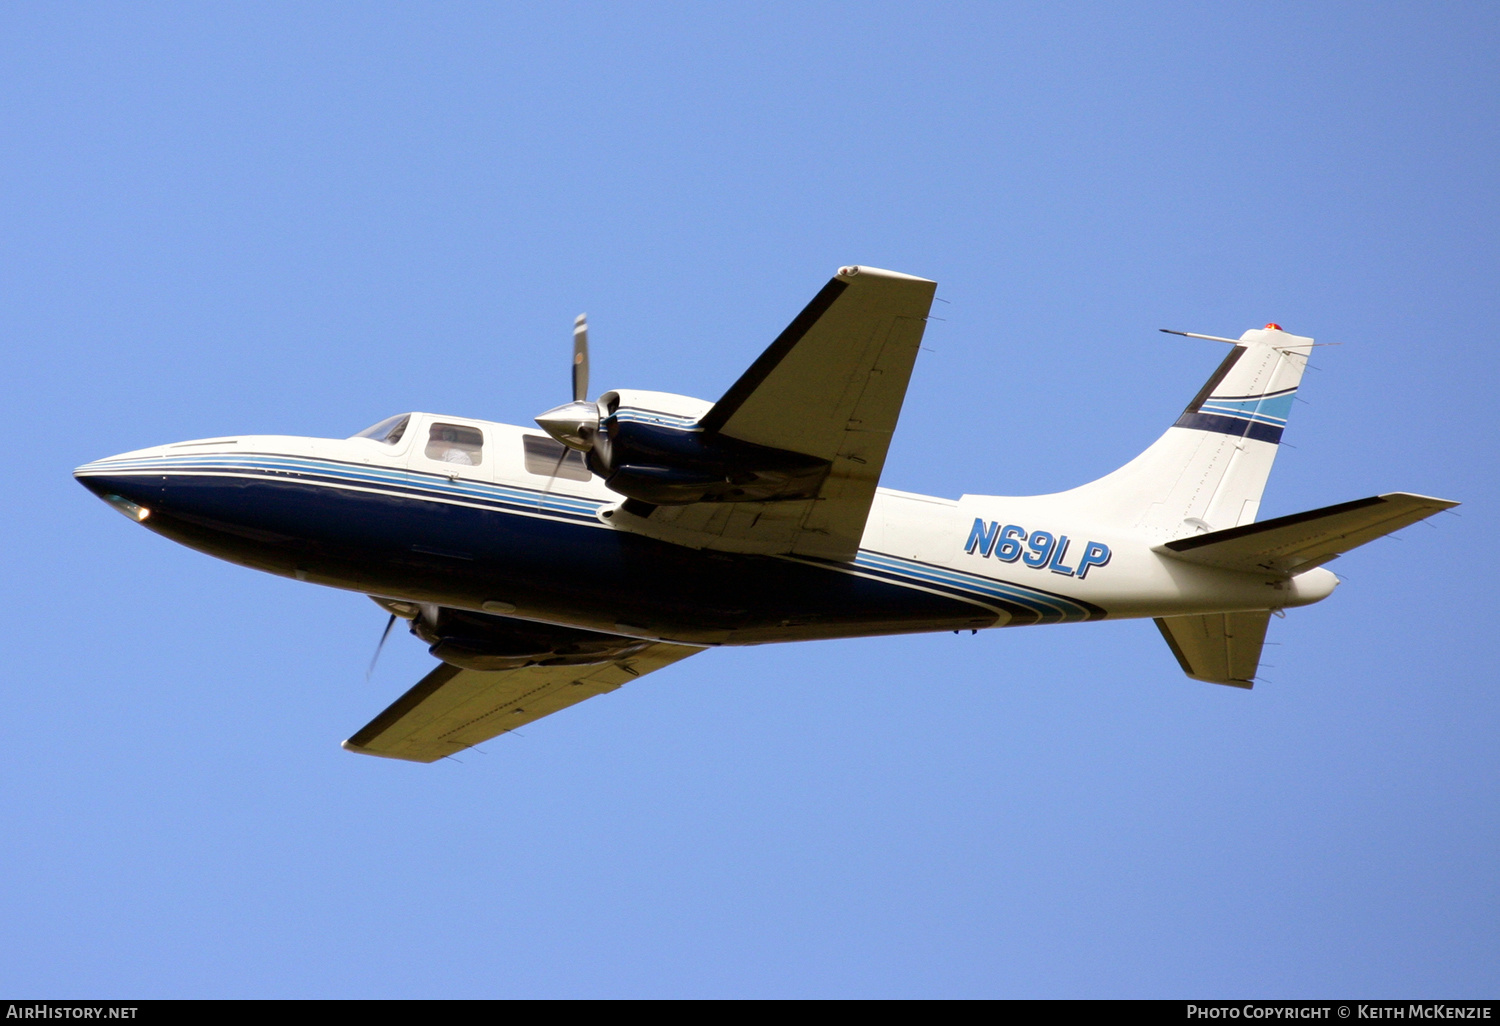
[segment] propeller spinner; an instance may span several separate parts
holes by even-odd
[[[600,417],[596,404],[586,401],[589,379],[588,333],[586,315],[581,313],[575,320],[572,371],[573,401],[545,412],[534,419],[550,435],[567,447],[585,452],[591,449],[598,432]]]

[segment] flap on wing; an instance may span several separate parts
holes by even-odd
[[[1156,552],[1186,561],[1230,569],[1294,574],[1318,566],[1351,549],[1459,504],[1452,501],[1406,493],[1389,493],[1261,522],[1171,541],[1154,548]]]
[[[797,550],[803,527],[816,501],[811,499],[770,502],[700,503],[658,507],[645,514],[633,511],[631,502],[623,502],[607,513],[607,520],[617,528],[690,548],[767,555],[789,554]],[[847,556],[831,555],[827,558],[852,559],[863,530],[862,522],[860,532],[853,537],[853,548]]]
[[[479,671],[441,664],[342,745],[350,751],[420,762],[433,762],[599,694],[614,690],[628,681],[696,653],[700,648],[659,642],[621,661],[589,666],[532,666],[500,671]]]
[[[1270,615],[1269,611],[1241,612],[1156,618],[1155,622],[1185,674],[1192,679],[1250,689],[1257,670]]]

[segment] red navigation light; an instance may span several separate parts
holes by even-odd
[[[1265,325],[1265,330],[1283,330],[1279,324],[1273,323],[1269,323]]]

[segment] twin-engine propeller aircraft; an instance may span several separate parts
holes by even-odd
[[[1357,546],[1457,504],[1407,493],[1389,493],[1256,523],[1259,502],[1313,341],[1269,325],[1243,334],[1196,397],[1160,439],[1116,472],[1067,492],[1029,497],[966,495],[956,501],[877,487],[936,288],[933,281],[873,268],[844,267],[716,403],[661,392],[617,390],[588,401],[587,331],[581,316],[575,330],[572,402],[536,417],[544,432],[467,418],[417,413],[394,416],[346,440],[247,435],[179,443],[113,456],[74,471],[85,486],[141,524],[194,549],[272,573],[367,594],[429,645],[441,664],[343,744],[353,752],[433,762],[714,646],[1151,617],[1186,674],[1197,680],[1250,688],[1271,613],[1322,600],[1339,581],[1323,564]]]

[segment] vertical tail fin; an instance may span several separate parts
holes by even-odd
[[[1066,494],[1120,522],[1170,538],[1253,523],[1313,341],[1270,326],[1246,332],[1172,427],[1143,453],[1117,471]]]

